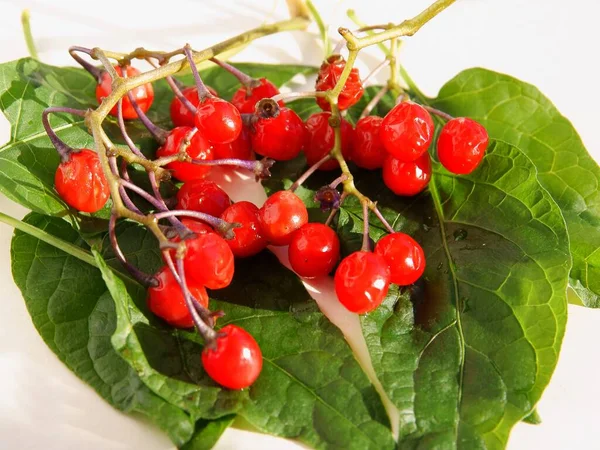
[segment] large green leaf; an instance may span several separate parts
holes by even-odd
[[[459,74],[441,89],[437,99],[431,100],[435,106],[455,116],[468,116],[480,121],[487,129],[492,137],[503,140],[519,147],[533,162],[537,169],[540,182],[548,191],[560,207],[567,223],[573,259],[573,267],[571,271],[571,284],[587,306],[600,307],[600,168],[588,153],[574,127],[538,89],[531,85],[509,76],[483,69],[470,69]]]

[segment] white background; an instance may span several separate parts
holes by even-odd
[[[427,94],[434,95],[442,84],[464,68],[480,66],[508,73],[538,86],[576,126],[590,152],[600,160],[598,68],[598,20],[600,9],[594,0],[461,0],[406,42],[401,58],[404,65]],[[171,449],[168,439],[149,425],[116,412],[61,364],[37,335],[10,274],[9,243],[13,230],[0,224],[0,281],[3,293],[0,303],[0,440],[2,448],[39,449]],[[69,45],[99,46],[125,52],[139,46],[169,50],[189,42],[198,49],[259,24],[262,20],[285,17],[284,1],[187,1],[149,2],[105,0],[101,2],[65,1],[14,1],[0,1],[3,22],[0,28],[0,63],[26,55],[19,22],[21,8],[30,7],[33,29],[42,60],[55,64],[72,64],[66,51]],[[544,423],[538,426],[516,425],[508,449],[599,449],[600,360],[596,349],[600,312],[570,306],[568,327],[558,368],[538,407]],[[429,2],[424,0],[398,0],[338,1],[314,0],[333,30],[340,25],[350,26],[343,13],[353,7],[367,23],[398,21],[418,13]],[[322,56],[310,34],[296,33],[261,40],[236,56],[235,60],[319,64]],[[220,442],[218,448],[284,448],[283,441],[238,430],[228,430]],[[0,210],[21,218],[25,210],[0,197]],[[361,59],[362,72],[376,64],[379,55],[375,49]],[[0,137],[3,143],[9,138],[9,127],[3,118],[0,122]]]

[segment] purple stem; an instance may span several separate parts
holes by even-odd
[[[50,140],[60,156],[61,162],[67,162],[71,156],[69,155],[75,150],[66,144],[59,138],[50,125],[48,117],[50,113],[65,113],[85,117],[86,112],[72,108],[62,107],[47,107],[42,114],[42,122],[45,130]]]
[[[81,52],[91,56],[92,50],[86,48],[78,46],[73,46],[69,48],[69,52],[72,57],[76,61],[87,71],[98,81],[100,81],[101,76],[104,70],[86,61],[77,54],[77,52]]]
[[[230,73],[238,79],[243,86],[247,89],[251,89],[260,85],[260,80],[251,77],[228,63],[213,57],[210,60],[218,65]]]
[[[185,87],[181,82],[171,76],[166,76],[166,80],[174,94],[191,113],[196,114],[197,108],[183,95],[182,91]],[[154,67],[157,68],[159,66],[149,59],[146,60]]]
[[[337,212],[338,212],[347,196],[347,192],[343,192],[341,195],[339,203],[339,207],[337,208],[332,209],[325,223],[325,225],[330,225]]]
[[[145,287],[157,287],[159,283],[157,279],[153,276],[143,272],[127,261],[119,246],[116,234],[116,217],[113,213],[110,217],[108,229],[111,245],[116,256],[121,263],[136,280]]]
[[[454,117],[449,114],[442,111],[438,109],[425,105],[420,105],[425,109],[432,114],[436,115],[447,121],[452,120]]]
[[[191,217],[203,221],[207,223],[214,228],[218,230],[228,228],[232,225],[228,222],[224,220],[217,217],[212,216],[208,214],[196,211],[186,210],[172,210],[168,211],[164,211],[154,214],[154,215],[157,220],[178,216]]]
[[[123,137],[128,146],[133,153],[142,158],[146,159],[142,152],[137,148],[132,140],[128,134],[124,120],[122,112],[122,99],[119,99],[117,107],[118,112],[117,117],[118,124]]]
[[[362,202],[363,216],[363,240],[361,250],[364,251],[370,251],[369,232],[369,214],[368,203],[365,201]]]
[[[388,90],[387,86],[383,86],[377,93],[369,102],[365,107],[360,116],[359,120],[369,115],[383,97],[388,91]]]
[[[143,125],[145,126],[159,144],[162,145],[165,143],[166,139],[169,134],[169,132],[161,128],[154,124],[142,110],[139,106],[133,95],[130,90],[127,94],[130,102]]]
[[[375,76],[384,68],[389,65],[390,62],[389,59],[385,59],[374,68],[362,81],[363,86],[366,85],[367,81],[374,77]]]
[[[198,96],[201,103],[207,98],[213,97],[209,90],[203,82],[199,74],[195,63],[193,59],[192,50],[190,45],[186,44],[183,48],[184,53],[189,62],[190,68],[194,77],[195,81],[198,91]]]
[[[339,184],[343,183],[349,177],[345,174],[343,174],[341,175],[330,183],[329,186],[330,188],[335,189],[339,186]]]
[[[388,231],[390,233],[395,233],[396,231],[389,223],[385,217],[383,216],[381,212],[376,205],[375,205],[372,210],[376,216],[382,223]]]
[[[303,182],[307,180],[310,176],[324,164],[333,157],[329,153],[320,160],[314,164],[306,171],[290,186],[289,191],[294,192],[297,188],[301,186]]]
[[[119,193],[123,202],[128,209],[136,213],[141,214],[143,213],[139,209],[133,202],[122,185],[119,185]],[[109,163],[112,172],[114,176],[119,177],[119,172],[117,166],[116,157],[109,157]],[[124,173],[124,177],[129,183],[129,177],[125,168],[123,172]]]

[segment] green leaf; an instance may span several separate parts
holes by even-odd
[[[542,421],[541,417],[538,412],[535,408],[530,414],[523,419],[523,422],[534,425],[538,425],[542,423]]]
[[[512,77],[483,69],[470,69],[459,74],[442,88],[437,99],[431,100],[434,106],[456,116],[467,116],[479,121],[486,127],[491,137],[505,141],[518,147],[530,158],[537,169],[540,182],[548,191],[561,209],[567,224],[573,258],[573,267],[571,271],[571,284],[586,305],[592,307],[600,307],[600,215],[600,168],[588,153],[574,127],[537,88]]]
[[[0,64],[0,108],[11,124],[11,141],[0,148],[0,192],[16,202],[36,212],[51,215],[64,215],[68,210],[53,188],[54,175],[60,159],[44,131],[41,121],[42,111],[49,106],[62,106],[85,110],[96,106],[95,81],[85,70],[72,67],[61,68],[47,65],[30,58]],[[50,122],[60,138],[73,148],[94,148],[93,140],[87,131],[82,118],[63,114],[50,115]],[[297,75],[306,75],[316,71],[313,67],[286,65],[238,64],[240,68],[252,75],[268,77],[276,85],[290,84],[290,80]],[[168,115],[169,105],[173,96],[165,80],[155,83],[155,101],[149,113],[150,118],[167,129],[172,126]],[[206,83],[216,88],[224,98],[229,98],[239,85],[236,79],[222,69],[215,67],[200,72]],[[152,154],[156,146],[150,135],[137,120],[127,123],[129,133],[134,141],[145,153]],[[114,118],[109,118],[105,121],[107,134],[118,144],[124,144]],[[107,205],[97,216],[108,217],[110,209]],[[181,79],[191,85],[192,79],[189,74]]]
[[[196,425],[196,431],[192,439],[181,448],[181,450],[210,450],[216,445],[221,436],[233,422],[236,416],[232,415],[230,416],[225,416],[221,418],[209,421],[203,420],[198,421]]]

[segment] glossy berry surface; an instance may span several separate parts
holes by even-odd
[[[82,150],[70,153],[69,160],[60,164],[56,170],[54,182],[56,190],[61,198],[70,206],[79,211],[91,213],[96,212],[103,208],[107,201],[110,195],[108,183],[103,172],[99,158],[96,152],[88,149],[82,149]]]
[[[307,120],[305,125],[306,131],[305,138],[304,151],[308,165],[311,166],[315,164],[331,151],[335,142],[335,133],[333,127],[329,124],[330,112],[322,112],[311,115]],[[340,127],[342,136],[341,148],[344,158],[348,159],[352,152],[352,147],[354,135],[354,131],[351,124],[342,118]],[[340,166],[336,160],[330,160],[319,167],[319,170],[333,170]]]
[[[381,255],[365,251],[358,251],[351,254],[342,260],[337,269],[334,278],[335,290],[339,300],[349,311],[360,314],[372,311],[380,305],[387,293],[390,282],[390,270],[388,264]]]
[[[186,276],[189,280],[202,285],[210,289],[220,289],[230,285],[234,272],[234,256],[228,244],[222,237],[215,233],[198,234],[195,238],[186,240],[186,244],[187,248],[184,259],[184,265]]]
[[[380,138],[382,143],[389,154],[402,161],[414,161],[426,152],[431,143],[434,133],[434,126],[433,121],[429,112],[419,105],[410,101],[405,101],[395,106],[385,117],[380,127]]]
[[[217,383],[229,389],[242,389],[250,386],[258,377],[262,368],[262,353],[257,343],[251,335],[243,329],[235,325],[229,324],[219,330],[219,336],[216,341],[216,349],[204,348],[201,358],[203,366],[208,375]]]
[[[186,305],[182,290],[168,267],[164,266],[155,276],[160,285],[148,288],[147,301],[148,307],[154,314],[163,319],[168,323],[173,326],[181,328],[188,328],[193,327],[194,323],[191,315]],[[188,288],[192,296],[207,308],[209,300],[206,290],[202,285],[186,280]]]
[[[258,215],[259,211],[258,207],[252,203],[247,201],[241,201],[233,204],[226,209],[221,215],[221,219],[231,223],[239,223],[242,227],[233,228],[234,238],[226,241],[235,257],[248,257],[257,254],[267,246],[267,240],[263,234]]]
[[[325,91],[333,88],[337,83],[347,63],[341,55],[332,55],[321,65],[316,82],[316,91]],[[344,110],[352,106],[358,102],[364,93],[362,82],[357,68],[352,68],[349,76],[338,98],[338,105],[340,110]],[[324,97],[317,97],[316,101],[320,108],[325,111],[330,111],[330,104]]]
[[[207,176],[212,166],[205,166],[184,162],[175,161],[166,165],[166,168],[173,171],[173,176],[181,181],[189,181]],[[179,153],[182,141],[191,135],[193,128],[187,127],[180,127],[172,129],[168,136],[165,143],[157,150],[156,155],[160,157],[173,155]],[[186,149],[186,152],[191,158],[199,160],[213,160],[213,149],[210,143],[197,131],[191,139],[189,144]]]
[[[339,239],[335,231],[328,226],[320,223],[307,223],[293,233],[292,237],[288,250],[289,261],[294,272],[303,277],[312,278],[329,274],[339,260],[340,254],[340,244]]]
[[[237,139],[230,143],[224,144],[213,144],[214,159],[225,159],[232,158],[246,160],[253,160],[249,132],[245,126],[244,126]]]
[[[198,105],[195,120],[195,124],[201,134],[211,143],[224,144],[232,142],[238,137],[242,129],[242,121],[241,116],[237,108],[230,103],[222,99],[215,97],[208,97]]]
[[[154,91],[151,83],[147,83],[135,88],[130,91],[141,110],[145,113],[150,109],[154,99]],[[112,79],[109,73],[104,71],[101,76],[98,84],[96,88],[96,97],[99,105],[102,101],[106,97],[112,92]],[[127,95],[122,98],[122,113],[124,119],[136,119],[138,116]],[[126,71],[127,77],[132,77],[140,74],[139,70],[131,66],[126,66]],[[116,103],[109,113],[115,117],[118,113],[118,105]],[[116,73],[123,77],[123,72],[120,66],[115,66]]]
[[[215,217],[219,217],[231,204],[231,200],[225,191],[223,191],[215,182],[200,179],[186,182],[180,189],[177,194],[177,204],[176,209],[180,209],[196,211],[208,214]]]
[[[383,164],[383,180],[386,186],[396,194],[403,196],[413,196],[424,190],[431,178],[431,160],[429,154],[425,153],[421,157],[414,161],[408,162],[401,161],[389,155]]]
[[[188,217],[182,217],[180,220],[182,224],[195,234],[200,235],[198,234],[215,233],[214,229],[205,223],[195,219]],[[181,240],[177,237],[171,240],[174,242],[178,242]],[[175,253],[173,251],[173,257],[175,257]]]
[[[269,243],[273,245],[280,246],[289,244],[292,238],[292,233],[308,222],[308,212],[306,207],[300,198],[295,194],[289,191],[278,191],[271,195],[266,201],[259,211],[259,221],[264,234]]]
[[[378,241],[375,248],[375,253],[381,255],[390,267],[391,282],[402,286],[406,286],[412,284],[418,280],[424,272],[426,264],[425,255],[420,245],[410,236],[404,233],[396,232],[385,236]]]
[[[380,139],[379,132],[383,118],[376,116],[367,116],[359,120],[356,124],[354,132],[354,140],[351,159],[358,167],[371,170],[381,168],[388,154]]]
[[[468,118],[455,118],[447,122],[440,133],[437,144],[438,157],[442,165],[451,172],[457,174],[467,174],[472,172],[479,165],[483,158],[489,142],[489,137],[485,128],[477,122]]]
[[[188,109],[179,98],[175,96],[170,105],[170,114],[173,125],[176,127],[184,126],[191,127],[195,127],[195,114]],[[191,86],[183,89],[181,92],[184,97],[195,107],[197,108],[199,103],[198,91],[196,86]],[[219,95],[217,93],[213,88],[206,86],[210,93],[216,97]]]
[[[266,78],[261,78],[258,86],[249,89],[243,86],[238,89],[234,94],[231,101],[234,106],[237,107],[240,113],[254,113],[256,104],[260,99],[272,97],[275,95],[280,94],[278,88]],[[284,102],[279,100],[278,104],[282,107],[284,106]]]
[[[297,114],[289,108],[282,107],[277,116],[265,118],[261,117],[254,123],[254,131],[251,135],[251,139],[252,149],[260,155],[280,161],[289,160],[295,158],[301,151],[304,143],[305,131],[305,127],[303,122]]]

